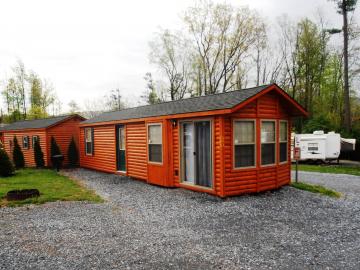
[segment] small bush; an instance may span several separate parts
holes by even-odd
[[[78,165],[79,156],[78,155],[78,149],[77,149],[75,141],[73,137],[72,137],[71,141],[69,145],[67,153],[68,157],[69,163],[70,166],[75,167]]]
[[[0,148],[0,176],[5,177],[14,174],[15,169],[8,155],[4,149],[2,148]]]
[[[51,140],[51,150],[50,148],[51,157],[55,156],[56,155],[61,155],[61,151],[54,137],[52,135]]]
[[[15,166],[17,169],[25,167],[25,163],[24,156],[17,139],[15,135],[13,142],[14,142],[13,155],[13,159]]]
[[[44,167],[45,164],[44,159],[44,155],[41,148],[40,142],[40,138],[38,138],[34,143],[34,157],[36,165],[37,168],[41,168]]]

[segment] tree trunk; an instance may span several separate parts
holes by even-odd
[[[343,0],[342,3],[343,26],[344,50],[343,52],[344,56],[344,119],[343,126],[348,133],[351,129],[351,122],[350,101],[349,81],[348,72],[348,22],[346,4],[346,0]]]

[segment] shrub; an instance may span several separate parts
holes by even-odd
[[[23,153],[21,149],[17,139],[15,135],[13,142],[14,142],[13,155],[13,159],[15,166],[17,169],[22,168],[25,166],[25,162]]]
[[[4,149],[2,148],[0,148],[0,176],[5,177],[14,174],[15,169],[8,155]]]
[[[38,138],[34,143],[34,157],[36,165],[37,168],[41,168],[44,167],[45,164],[44,159],[44,155],[41,148],[40,142],[40,138]]]
[[[74,167],[78,165],[79,156],[78,155],[78,149],[77,149],[75,141],[73,137],[72,137],[71,141],[69,145],[67,153],[69,162],[69,165]]]
[[[51,140],[51,148],[50,150],[51,158],[56,155],[61,155],[61,152],[59,147],[54,137],[52,135]]]

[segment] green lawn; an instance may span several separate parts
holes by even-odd
[[[40,204],[53,201],[82,201],[103,202],[102,198],[95,194],[95,192],[84,187],[80,183],[65,176],[60,175],[56,171],[47,169],[23,169],[16,171],[15,175],[11,177],[0,178],[0,206],[16,206],[33,203],[36,204]],[[8,191],[16,189],[35,189],[34,188],[39,190],[41,196],[37,198],[33,198],[21,201],[8,201],[4,198]]]
[[[324,173],[344,174],[347,174],[360,176],[360,167],[351,166],[333,165],[317,165],[299,164],[299,171],[321,172]],[[295,165],[292,165],[292,169],[295,170]]]
[[[291,186],[296,188],[314,193],[319,193],[319,194],[337,198],[341,197],[341,194],[338,192],[324,187],[319,185],[314,185],[301,182],[295,183],[297,182],[293,182],[292,181]]]

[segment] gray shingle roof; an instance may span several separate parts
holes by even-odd
[[[63,115],[65,116],[60,116],[49,118],[32,120],[18,121],[0,128],[0,131],[16,130],[29,129],[46,128],[73,116],[74,115]]]
[[[166,102],[162,103],[131,108],[118,111],[107,112],[86,121],[82,122],[82,124],[89,124],[103,122],[141,118],[187,113],[209,111],[223,109],[229,109],[243,102],[262,91],[266,89],[270,85],[264,85],[256,87],[217,94],[184,99],[175,101]]]

